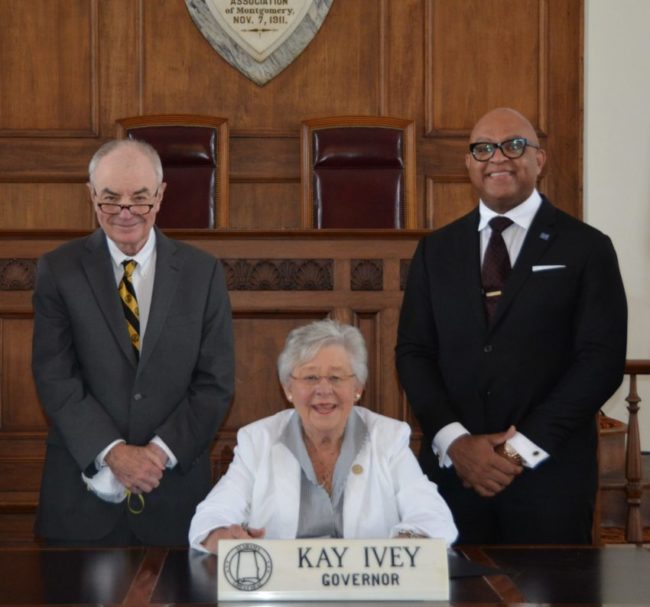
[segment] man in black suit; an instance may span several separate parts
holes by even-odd
[[[597,412],[620,384],[624,370],[627,322],[626,300],[615,252],[608,237],[556,208],[536,191],[536,182],[547,158],[529,121],[513,109],[499,108],[481,118],[471,133],[466,164],[472,184],[480,195],[479,206],[466,216],[422,239],[412,260],[399,323],[396,359],[400,380],[423,431],[421,464],[450,506],[460,532],[458,543],[590,543],[597,478]]]
[[[33,370],[40,401],[51,423],[35,531],[51,543],[74,545],[186,545],[190,520],[196,507],[211,488],[209,453],[213,438],[229,407],[233,390],[234,361],[231,311],[221,265],[212,255],[166,237],[153,226],[165,189],[160,158],[148,144],[126,140],[109,142],[100,148],[90,162],[88,186],[100,228],[90,235],[67,243],[39,259],[34,298]]]

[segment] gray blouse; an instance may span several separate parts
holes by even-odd
[[[319,483],[305,445],[299,416],[295,411],[280,438],[280,442],[290,450],[301,466],[301,484],[299,517],[297,538],[326,537],[343,538],[343,496],[346,482],[354,461],[364,443],[368,438],[367,426],[354,409],[353,409],[347,421],[340,453],[334,470],[331,496]]]

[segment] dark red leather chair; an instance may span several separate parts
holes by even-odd
[[[417,228],[415,190],[415,149],[413,121],[390,117],[368,116],[345,116],[303,120],[301,134],[301,171],[303,228]]]
[[[167,187],[156,223],[160,228],[216,228],[228,226],[229,206],[228,182],[229,176],[229,133],[227,119],[208,116],[180,115],[151,115],[118,119],[118,137],[143,140],[150,144],[158,151],[163,165],[164,177]]]

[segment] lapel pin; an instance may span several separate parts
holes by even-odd
[[[546,232],[541,232],[540,234],[540,238],[546,241],[549,240],[550,236],[550,234]]]
[[[352,466],[352,470],[353,474],[358,475],[362,474],[363,472],[363,466],[359,464],[355,464]]]

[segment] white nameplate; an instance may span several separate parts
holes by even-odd
[[[446,544],[442,539],[398,538],[388,540],[307,539],[303,540],[220,540],[219,545],[218,572],[218,601],[271,601],[275,600],[318,601],[354,600],[365,601],[449,600],[449,583]]]

